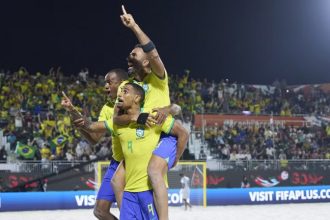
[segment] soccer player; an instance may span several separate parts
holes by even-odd
[[[132,15],[127,13],[123,5],[122,8],[123,14],[120,16],[123,24],[131,30],[136,36],[139,42],[139,44],[132,50],[127,59],[128,61],[128,72],[132,74],[135,83],[137,83],[142,86],[145,92],[145,99],[143,108],[157,110],[157,114],[154,119],[157,124],[162,124],[164,120],[169,113],[170,107],[170,102],[168,80],[168,75],[155,46],[148,36],[146,35],[135,21]],[[176,164],[183,152],[184,148],[177,148],[177,141],[175,137],[164,133],[162,133],[161,138],[157,147],[153,153],[148,166],[148,174],[154,191],[156,207],[161,220],[168,220],[168,195],[164,177],[169,169],[173,167]],[[124,114],[116,114],[116,109],[115,107],[114,123],[118,125],[126,125],[132,122],[138,122],[139,117],[135,115],[131,116]],[[123,178],[123,169],[120,165],[112,181],[114,188],[120,184],[116,184],[117,179]]]
[[[188,205],[190,208],[192,207],[190,203],[188,201],[190,198],[190,187],[189,185],[190,181],[189,176],[188,178],[185,174],[181,173],[180,175],[181,179],[180,180],[182,187],[180,191],[180,192],[182,196],[183,202],[184,200],[185,210],[187,210]]]
[[[103,180],[97,195],[95,208],[94,209],[94,215],[100,220],[113,220],[118,218],[111,214],[110,209],[112,203],[116,201],[114,192],[111,186],[111,180],[113,175],[116,170],[119,163],[123,158],[121,147],[117,137],[112,136],[112,159]],[[118,88],[122,81],[126,80],[128,77],[126,71],[119,69],[113,69],[106,74],[105,79],[105,91],[107,94],[109,99],[107,103],[103,106],[99,116],[98,121],[105,121],[113,119],[113,114],[115,101],[117,97],[117,92]],[[91,144],[95,144],[104,136],[105,132],[88,132],[82,129],[82,127],[84,124],[84,119],[77,115],[73,123],[78,129],[84,138],[85,137]],[[69,98],[64,94],[62,102],[62,106],[72,112],[73,110],[73,106]],[[122,183],[123,188],[125,183]]]
[[[95,132],[102,131],[106,128],[119,138],[122,148],[124,156],[125,172],[125,181],[126,183],[121,206],[120,219],[158,219],[157,212],[154,208],[154,204],[152,187],[149,180],[148,173],[148,169],[149,161],[152,157],[153,152],[158,144],[160,134],[163,132],[177,136],[177,141],[178,149],[183,149],[187,143],[189,134],[184,127],[169,115],[162,124],[149,127],[145,125],[138,124],[137,122],[132,122],[128,125],[121,126],[113,124],[112,120],[104,122],[86,123],[88,126],[84,129]],[[125,111],[128,116],[132,117],[136,117],[140,115],[141,103],[143,103],[145,95],[143,88],[135,83],[126,83],[118,97],[117,107],[121,110]]]

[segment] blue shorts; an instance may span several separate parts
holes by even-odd
[[[124,191],[123,196],[122,202],[122,206],[120,212],[120,219],[127,220],[158,220],[158,216],[154,203],[153,195],[153,191],[151,190],[147,190],[149,191],[137,192],[130,192]]]
[[[111,186],[111,180],[119,164],[117,161],[112,159],[105,175],[104,176],[103,180],[98,192],[96,200],[105,200],[111,202],[116,202],[115,194]]]
[[[170,170],[174,164],[176,156],[177,150],[177,137],[167,134],[163,133],[162,132],[158,146],[156,148],[153,152],[153,154],[158,156],[162,158],[167,161],[168,166],[168,170]]]

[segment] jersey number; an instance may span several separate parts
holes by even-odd
[[[132,149],[133,145],[132,147],[132,141],[128,141],[128,146],[127,144],[128,148],[128,152],[129,150],[132,154],[133,152],[133,147]]]

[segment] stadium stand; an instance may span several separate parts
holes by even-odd
[[[330,107],[330,84],[289,86],[282,82],[275,82],[271,85],[249,85],[234,83],[223,80],[219,82],[196,79],[189,76],[189,70],[183,75],[170,75],[170,81],[172,102],[179,104],[182,108],[183,113],[180,119],[185,127],[192,133],[183,159],[211,159],[234,160],[267,159],[330,159],[330,127],[329,123]],[[61,91],[65,91],[76,106],[84,106],[80,111],[92,120],[96,120],[98,114],[106,99],[103,92],[103,77],[99,75],[91,75],[86,67],[77,74],[73,75],[63,74],[60,68],[51,68],[47,74],[38,73],[30,73],[22,66],[17,72],[0,71],[0,162],[40,160],[45,163],[52,160],[64,160],[68,161],[83,160],[92,160],[109,154],[108,143],[112,141],[110,136],[105,137],[98,145],[92,146],[80,137],[78,132],[71,126],[69,117],[60,106]],[[296,116],[317,118],[313,121],[299,126],[272,123],[258,124],[227,123],[202,126],[196,126],[195,116],[208,114],[267,115],[271,117],[280,116],[292,117]]]

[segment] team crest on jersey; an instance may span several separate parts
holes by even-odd
[[[147,92],[149,88],[148,84],[143,84],[143,86],[142,86],[145,92]]]
[[[144,136],[144,128],[142,127],[138,127],[136,130],[136,134],[137,138],[143,138]]]

